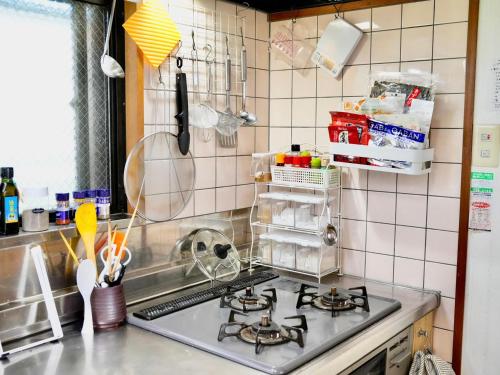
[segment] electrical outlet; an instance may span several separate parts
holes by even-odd
[[[487,125],[485,126],[475,126],[473,150],[473,156],[472,160],[473,166],[482,167],[498,167],[499,163],[500,143],[500,125]]]

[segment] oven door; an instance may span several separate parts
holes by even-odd
[[[350,375],[386,375],[387,350],[385,349],[377,354],[369,360],[352,371],[347,374]]]

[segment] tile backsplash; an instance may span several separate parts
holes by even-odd
[[[436,315],[434,339],[436,353],[450,362],[452,346],[462,147],[468,0],[433,0],[341,13],[342,17],[355,24],[364,32],[362,40],[340,77],[336,79],[311,64],[304,70],[293,69],[268,50],[267,42],[271,31],[282,24],[303,29],[314,45],[334,15],[326,15],[269,23],[266,14],[247,8],[216,0],[164,0],[176,22],[180,25],[184,43],[180,53],[187,56],[191,47],[191,30],[195,30],[198,46],[215,42],[215,30],[228,31],[230,44],[240,43],[238,22],[231,24],[230,18],[213,19],[202,8],[228,15],[245,17],[245,42],[248,52],[248,110],[258,115],[257,126],[240,128],[237,148],[221,148],[212,129],[208,142],[203,141],[203,130],[193,129],[191,148],[198,169],[194,197],[180,217],[186,217],[249,207],[253,201],[254,188],[250,175],[251,153],[287,149],[291,143],[314,144],[327,151],[329,142],[327,128],[330,121],[329,111],[342,109],[342,102],[367,95],[370,71],[406,71],[414,69],[435,73],[440,77],[431,134],[431,144],[435,149],[435,161],[430,175],[410,176],[352,169],[343,171],[343,265],[346,274],[414,287],[442,290],[442,303]],[[155,131],[154,100],[159,93],[161,107],[167,109],[166,116],[157,112],[158,124],[176,132],[174,83],[176,67],[171,57],[161,68],[162,76],[167,83],[166,95],[157,90],[158,71],[145,67],[145,134]],[[239,58],[234,56],[232,108],[236,112],[241,104],[241,86],[238,80]],[[216,52],[217,81],[222,82],[223,51],[219,48]],[[217,109],[224,109],[223,87],[216,88]],[[184,71],[188,74],[188,88],[193,90],[189,78],[192,72],[192,63],[185,61]]]
[[[248,73],[247,110],[257,114],[258,122],[256,126],[239,128],[237,146],[233,148],[221,148],[214,129],[206,131],[191,128],[191,151],[195,160],[196,178],[194,197],[185,209],[178,217],[186,217],[243,208],[251,206],[254,197],[253,180],[250,175],[251,153],[268,150],[269,88],[269,57],[267,45],[269,34],[269,25],[266,14],[244,7],[238,7],[234,4],[213,0],[162,0],[180,29],[183,43],[178,55],[184,57],[191,57],[192,39],[190,32],[194,31],[199,56],[200,88],[202,99],[206,88],[207,69],[204,60],[207,50],[202,48],[210,44],[216,57],[214,90],[217,109],[223,111],[225,107],[223,73],[225,50],[224,37],[228,35],[232,64],[232,88],[231,99],[232,111],[237,113],[241,106],[241,88],[239,46],[241,42],[240,27],[244,27],[245,45],[247,49]],[[158,89],[159,76],[158,71],[145,64],[145,136],[157,130],[167,129],[176,134],[175,75],[177,70],[174,57],[169,57],[161,67],[162,78],[168,90],[164,91]],[[190,104],[193,99],[193,65],[191,60],[184,59],[183,71],[187,74],[187,78]],[[155,100],[159,100],[159,105],[155,105]]]
[[[440,78],[431,133],[431,146],[435,148],[435,157],[432,172],[427,176],[409,176],[353,169],[344,171],[343,220],[343,261],[345,273],[381,281],[414,287],[441,290],[443,299],[435,319],[434,343],[436,353],[451,362],[455,287],[462,147],[468,0],[428,0],[413,3],[340,13],[343,17],[363,30],[364,36],[340,78],[336,79],[318,68],[292,69],[272,53],[270,64],[270,150],[286,149],[290,143],[311,143],[326,151],[329,143],[327,127],[330,122],[329,110],[342,110],[343,101],[365,96],[368,90],[370,71],[406,71],[413,69],[436,73]],[[290,27],[305,26],[309,38],[316,42],[333,15],[321,16],[271,23],[271,32],[282,23]]]

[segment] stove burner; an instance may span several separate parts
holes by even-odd
[[[221,308],[228,307],[236,310],[245,312],[250,311],[257,311],[269,309],[274,309],[273,302],[277,302],[276,290],[273,288],[262,290],[265,292],[271,292],[272,295],[263,294],[259,295],[255,294],[253,286],[245,288],[245,292],[236,296],[229,286],[225,293],[221,296],[220,305]]]
[[[339,292],[336,287],[331,287],[330,291],[319,296],[317,293],[307,292],[307,290],[312,288],[317,289],[316,287],[304,284],[302,284],[300,289],[296,307],[298,309],[303,306],[310,305],[316,308],[331,311],[332,317],[337,315],[342,311],[353,310],[359,307],[368,313],[370,310],[368,300],[368,296],[366,291],[366,287],[362,286],[362,287],[351,288],[348,290],[360,290],[362,294],[350,294]]]
[[[282,344],[292,341],[297,343],[300,347],[304,347],[303,332],[308,330],[306,319],[304,315],[287,317],[284,319],[298,319],[302,322],[298,325],[292,326],[280,325],[272,321],[271,310],[266,314],[262,315],[259,321],[249,324],[242,322],[235,321],[235,315],[249,316],[248,315],[231,309],[228,322],[221,325],[218,337],[218,341],[222,341],[225,337],[237,337],[244,342],[255,345],[255,353],[259,354],[262,350],[264,346],[268,346]],[[231,332],[231,327],[236,327],[237,330]]]

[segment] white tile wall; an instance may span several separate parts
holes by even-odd
[[[271,92],[291,91],[291,95],[270,102],[270,149],[289,146],[290,141],[310,141],[314,125],[316,145],[328,147],[328,135],[326,129],[330,121],[329,111],[342,109],[342,101],[356,99],[367,94],[370,70],[405,71],[412,69],[436,73],[439,78],[430,144],[435,148],[435,162],[431,175],[417,176],[393,175],[352,169],[343,171],[343,259],[344,273],[421,288],[442,290],[443,302],[436,316],[435,351],[447,360],[451,360],[451,353],[455,286],[462,148],[468,0],[427,0],[413,3],[342,13],[344,17],[364,31],[363,40],[337,80],[320,69],[307,69],[308,79],[271,55],[271,76],[292,76],[291,89],[286,81],[281,87],[271,87]],[[312,17],[296,23],[307,25],[313,38],[316,29],[319,38],[333,15],[323,15],[316,18]],[[291,21],[283,21],[290,27]],[[279,23],[272,23],[272,29]]]
[[[194,28],[199,49],[209,42],[213,48],[216,34],[218,51],[216,65],[217,82],[215,88],[218,94],[224,93],[221,83],[223,70],[222,57],[226,50],[220,47],[221,37],[220,30],[229,31],[230,47],[240,44],[240,23],[245,25],[245,42],[249,67],[248,76],[248,110],[256,112],[258,119],[257,126],[240,128],[237,147],[226,149],[219,146],[214,129],[207,132],[199,129],[191,129],[191,151],[195,157],[196,173],[195,191],[189,205],[178,217],[183,217],[206,214],[251,206],[253,202],[253,181],[250,175],[251,157],[252,152],[267,151],[269,148],[269,99],[270,81],[275,79],[269,75],[269,55],[266,41],[269,37],[269,25],[266,14],[246,7],[237,7],[233,4],[215,0],[161,0],[169,9],[182,34],[183,44],[180,54],[189,56],[191,47],[191,32]],[[145,134],[153,133],[155,119],[155,97],[159,98],[160,102],[156,110],[156,120],[158,124],[176,125],[175,114],[175,59],[169,58],[161,67],[163,80],[167,83],[167,91],[157,93],[158,71],[145,64]],[[233,66],[233,76],[232,109],[236,112],[241,104],[241,86],[239,80],[239,57],[236,53],[232,58]],[[287,71],[288,77],[279,77],[280,83],[288,82],[289,87],[274,84],[272,94],[276,96],[291,97],[292,71]],[[192,90],[191,76],[192,66],[191,61],[185,59],[183,69],[188,75],[188,89]],[[151,174],[156,176],[152,183],[146,185],[150,189],[161,189],[158,183],[160,174],[157,167]],[[206,87],[205,65],[200,62],[200,81],[202,90]],[[223,12],[215,24],[210,12],[201,8]],[[224,107],[223,94],[217,96],[217,106],[221,111]],[[239,17],[245,17],[244,23],[234,21],[237,13]],[[155,205],[155,198],[149,199],[151,210]],[[192,101],[192,92],[188,97]]]

